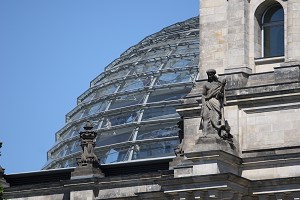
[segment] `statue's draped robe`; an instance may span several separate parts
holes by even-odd
[[[207,99],[202,101],[203,103],[202,107],[203,111],[202,117],[203,123],[203,133],[204,135],[211,134],[219,134],[219,130],[222,122],[223,125],[223,119],[222,121],[223,116],[222,112],[223,106],[224,86],[221,82],[217,81],[213,81],[215,82],[208,82],[206,86],[206,94],[201,98],[209,98]]]

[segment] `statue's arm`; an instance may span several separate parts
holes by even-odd
[[[203,85],[202,96],[202,108],[205,104],[205,101],[207,97],[207,86],[205,85]]]

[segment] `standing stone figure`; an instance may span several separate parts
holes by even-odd
[[[201,116],[200,129],[202,129],[203,137],[215,137],[217,134],[221,139],[232,141],[232,136],[230,133],[230,127],[227,121],[224,117],[224,106],[226,103],[225,91],[226,79],[220,81],[216,75],[216,70],[210,69],[206,71],[208,77],[208,81],[203,85],[202,103]]]

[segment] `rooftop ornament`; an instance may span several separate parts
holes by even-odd
[[[2,196],[3,188],[9,187],[9,182],[8,184],[4,178],[5,173],[5,169],[0,165],[0,199],[2,199]],[[0,142],[0,150],[2,147],[2,142]],[[0,155],[1,157],[1,153],[0,151]]]
[[[85,178],[88,177],[104,177],[104,175],[101,170],[99,161],[95,153],[94,146],[95,148],[96,142],[97,132],[93,131],[93,124],[89,121],[87,121],[84,126],[84,131],[80,132],[80,136],[82,152],[80,158],[77,158],[77,162],[78,166],[72,173],[72,175],[71,179]]]
[[[96,167],[96,168],[100,166],[100,164],[96,155],[94,151],[96,136],[97,138],[97,133],[91,129],[93,129],[93,124],[89,121],[87,121],[84,127],[84,131],[80,132],[81,145],[82,151],[81,158],[78,159],[77,162],[79,166],[85,166]]]

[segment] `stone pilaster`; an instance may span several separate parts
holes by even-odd
[[[228,1],[224,0],[201,0],[200,5],[200,55],[200,61],[199,65],[200,69],[200,79],[204,79],[206,70],[212,68],[216,69],[217,72],[221,74],[226,73],[251,73],[252,71],[249,67],[249,32],[248,28],[249,14],[249,2],[245,0],[232,0]]]
[[[236,73],[238,72],[251,73],[251,69],[249,67],[249,24],[249,2],[245,0],[231,0],[227,1],[228,5],[227,9],[228,9],[227,15],[228,25],[227,55],[228,60],[227,65],[224,65],[225,73]]]
[[[225,0],[200,0],[200,10],[199,29],[201,30],[199,34],[200,38],[200,54],[199,58],[200,62],[199,64],[200,72],[200,79],[205,79],[206,74],[206,70],[212,68],[216,69],[216,71],[220,71],[224,72],[224,66],[227,66],[227,51],[228,29],[228,22],[227,18],[228,12],[228,2]]]
[[[285,13],[285,17],[287,18],[286,23],[287,21],[286,28],[286,35],[285,39],[288,40],[285,42],[286,46],[286,59],[287,61],[294,60],[300,61],[300,47],[299,49],[300,43],[300,20],[299,22],[300,14],[300,2],[297,0],[288,0],[287,3],[287,13]]]

